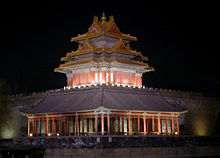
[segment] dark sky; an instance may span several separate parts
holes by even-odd
[[[131,43],[132,49],[142,52],[144,55],[149,57],[149,63],[156,71],[144,74],[143,79],[143,83],[148,87],[152,87],[191,91],[198,91],[212,93],[219,93],[220,82],[219,65],[219,60],[217,56],[219,49],[214,48],[220,44],[215,44],[213,39],[217,32],[216,25],[219,20],[217,16],[217,8],[215,4],[200,3],[198,4],[164,4],[153,6],[136,1],[121,3],[112,1],[89,4],[85,1],[81,4],[73,2],[60,4],[55,2],[38,4],[33,3],[29,4],[19,2],[15,3],[10,2],[1,6],[0,47],[0,78],[6,79],[13,92],[25,92],[38,91],[50,89],[60,88],[67,84],[65,75],[53,72],[54,68],[58,67],[60,63],[60,58],[65,56],[68,51],[76,50],[77,44],[70,42],[70,39],[78,34],[86,33],[92,22],[95,15],[101,17],[103,11],[108,16],[113,15],[116,23],[121,32],[130,34],[137,37],[139,41]]]

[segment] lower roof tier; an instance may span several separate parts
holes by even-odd
[[[68,90],[61,90],[53,92],[48,92],[42,100],[38,104],[34,105],[29,109],[26,109],[22,111],[25,114],[32,114],[36,115],[45,114],[62,114],[78,112],[96,111],[101,109],[107,111],[125,111],[130,112],[128,111],[159,112],[172,112],[183,113],[187,111],[185,108],[179,107],[170,104],[161,97],[158,93],[150,91],[143,89],[124,87],[120,87],[107,85],[100,85],[96,86],[81,88],[76,88]]]

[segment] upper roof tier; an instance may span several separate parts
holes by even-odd
[[[89,28],[87,33],[80,35],[79,33],[77,37],[73,37],[72,36],[71,41],[76,41],[78,42],[86,39],[93,38],[100,36],[105,35],[116,38],[120,38],[124,40],[133,41],[137,41],[137,38],[129,34],[125,34],[121,33],[119,29],[116,25],[114,21],[113,15],[109,17],[109,21],[106,21],[106,18],[103,12],[103,15],[101,19],[101,21],[99,21],[97,16],[94,16],[94,19],[92,24],[90,28]]]
[[[121,53],[133,55],[140,56],[141,59],[147,61],[148,59],[149,58],[144,56],[140,53],[142,52],[132,51],[129,44],[125,45],[122,40],[123,39],[120,39],[116,42],[115,43],[111,48],[107,48],[104,44],[101,48],[97,48],[91,44],[88,40],[87,38],[82,46],[80,43],[79,46],[77,50],[76,51],[72,51],[67,53],[66,57],[61,58],[61,61],[65,61],[72,60],[72,57],[78,55],[86,54],[91,52],[100,53],[104,53],[102,52],[109,53],[117,52]]]

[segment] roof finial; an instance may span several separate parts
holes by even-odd
[[[105,22],[106,20],[105,14],[104,11],[101,18],[102,22]]]

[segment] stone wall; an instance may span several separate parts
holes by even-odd
[[[36,137],[28,138],[26,137],[15,139],[11,146],[17,147],[28,148],[40,148],[44,149],[53,148],[124,148],[147,147],[184,147],[207,146],[220,146],[220,137],[198,136],[70,136],[54,137]]]
[[[157,91],[158,91],[161,96],[170,103],[176,106],[182,106],[188,109],[187,113],[180,117],[180,122],[182,134],[189,135],[198,135],[202,136],[207,135],[214,135],[218,134],[219,135],[220,133],[216,133],[216,129],[214,128],[220,123],[217,123],[217,118],[220,113],[220,97],[199,93],[186,92],[178,91],[156,90]]]
[[[199,157],[220,157],[220,137],[189,136],[80,136],[76,137],[70,136],[64,136],[62,137],[42,137],[26,138],[22,138],[11,140],[0,140],[0,158],[1,156],[1,152],[3,156],[9,153],[15,157],[21,155],[20,151],[23,150],[22,154],[27,155],[31,157],[39,157],[40,154],[42,158],[43,156],[47,158],[57,158],[63,157],[67,158],[71,157],[75,158],[78,157],[95,158],[97,157],[114,158],[118,157],[123,158],[134,158],[138,157],[143,158],[168,158]],[[36,151],[30,151],[34,149]]]
[[[201,93],[189,92],[171,90],[161,89],[146,88],[146,91],[152,91],[156,93],[170,103],[176,106],[180,106],[184,107],[188,109],[188,113],[187,113],[180,117],[180,129],[182,134],[189,135],[195,135],[199,136],[210,135],[214,135],[218,134],[215,128],[217,124],[216,120],[220,111],[220,97],[216,96],[213,96]],[[28,95],[22,95],[22,94],[10,96],[10,103],[14,108],[16,113],[14,118],[15,124],[19,127],[15,127],[25,129],[26,125],[25,118],[18,113],[19,109],[24,107],[28,107],[31,105],[36,104],[45,96],[46,92],[42,92],[38,93],[33,92],[32,94]],[[17,132],[20,134],[22,133]]]
[[[101,157],[108,158],[182,158],[209,157],[216,158],[220,156],[220,147],[193,147],[195,148],[187,147],[161,147],[157,148],[153,147],[149,148],[150,147],[144,147],[142,148],[119,148],[109,149],[111,148],[103,149],[46,149],[45,152],[45,158],[58,158],[62,157],[69,158],[103,158]]]

